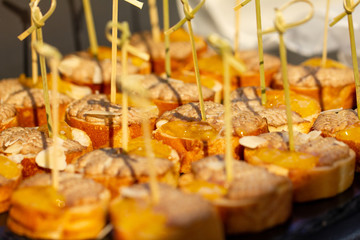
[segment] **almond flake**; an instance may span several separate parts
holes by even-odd
[[[242,137],[239,141],[240,144],[246,147],[254,149],[264,144],[266,144],[267,141],[263,138],[256,136],[244,136],[246,137]]]

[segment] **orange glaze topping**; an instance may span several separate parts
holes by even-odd
[[[34,186],[32,187],[26,187],[20,188],[13,193],[12,198],[12,202],[16,204],[21,204],[19,205],[27,206],[32,209],[36,209],[42,211],[50,212],[55,213],[59,213],[64,209],[65,205],[65,200],[63,196],[56,191],[53,187],[49,186]]]
[[[282,167],[288,169],[306,170],[314,168],[319,160],[319,158],[315,156],[306,153],[298,152],[284,151],[276,149],[264,148],[260,148],[249,151],[253,151],[253,155],[251,159],[247,159],[250,163],[256,165],[271,164]]]
[[[358,142],[360,141],[359,135],[360,137],[360,124],[358,123],[353,125],[352,125],[343,130],[336,132],[336,139],[341,140]]]
[[[194,122],[174,121],[170,121],[172,122],[168,122],[161,126],[161,128],[162,132],[171,136],[176,137],[183,138],[198,139],[202,141],[209,141],[215,139],[218,135],[219,133],[211,126],[208,123],[204,122]]]
[[[298,113],[301,117],[306,117],[319,113],[321,110],[319,103],[314,99],[313,98],[292,92],[290,93],[291,105],[291,110]],[[285,107],[285,98],[284,91],[282,90],[271,90],[266,92],[267,99],[266,106],[267,107],[269,108],[274,107]]]
[[[18,164],[17,164],[6,157],[4,156],[0,156],[0,175],[6,178],[7,179],[13,179],[19,177],[21,174],[21,169]]]

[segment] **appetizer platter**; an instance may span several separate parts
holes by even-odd
[[[360,143],[359,138],[360,114],[357,108],[360,103],[360,84],[352,17],[352,11],[358,6],[350,0],[344,0],[344,12],[332,21],[330,26],[347,16],[353,62],[352,68],[327,57],[327,28],[330,20],[325,19],[323,58],[311,58],[298,65],[288,64],[285,36],[287,30],[303,24],[311,19],[314,13],[314,6],[310,0],[291,0],[275,9],[274,27],[262,29],[260,0],[254,0],[258,49],[241,50],[236,41],[233,48],[223,37],[216,34],[201,36],[194,34],[192,21],[207,2],[202,0],[195,6],[188,0],[181,0],[185,16],[171,28],[169,18],[169,1],[163,0],[162,30],[156,0],[148,0],[151,31],[131,33],[128,22],[119,22],[119,0],[112,0],[112,17],[104,28],[106,38],[112,46],[99,46],[91,6],[91,0],[82,0],[90,48],[63,56],[58,49],[44,42],[42,29],[61,2],[51,0],[47,13],[40,9],[40,0],[30,0],[31,25],[18,36],[19,40],[31,37],[32,74],[0,79],[0,239],[214,239],[294,239],[325,230],[327,225],[344,221],[360,210]],[[264,34],[277,34],[279,38],[279,54],[272,55],[263,51],[263,38]],[[294,5],[308,9],[308,14],[292,23],[286,20],[284,12]],[[252,1],[234,2],[236,27],[234,39],[239,39],[239,11]],[[144,2],[136,0],[124,0],[133,7],[142,9]]]

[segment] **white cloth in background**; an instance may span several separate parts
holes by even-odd
[[[233,8],[236,4],[236,0],[207,0],[202,8],[196,15],[192,22],[195,33],[206,37],[212,33],[216,33],[225,38],[233,45],[235,30],[235,14]],[[292,51],[304,56],[320,55],[322,53],[323,43],[324,22],[327,0],[312,0],[315,10],[315,14],[312,20],[301,26],[293,29],[288,30],[284,36],[287,48]],[[249,49],[257,47],[256,25],[255,0],[253,0],[240,10],[240,41],[239,45],[241,49]],[[334,51],[339,50],[339,57],[345,57],[350,55],[350,50],[349,35],[347,26],[347,16],[342,21],[338,23],[333,27],[329,27],[328,44],[328,51]],[[261,0],[262,26],[263,30],[273,26],[275,13],[274,9],[281,6],[290,0]],[[308,5],[302,3],[298,3],[284,11],[286,22],[292,22],[303,18],[309,11]],[[330,0],[330,6],[329,21],[339,14],[344,12],[342,0]],[[278,41],[278,34],[263,35],[264,50],[277,47]],[[360,54],[360,27],[358,23],[360,22],[360,9],[356,9],[353,15],[356,38],[358,45],[357,50],[359,56]],[[177,0],[180,17],[184,16],[182,2]],[[198,0],[190,0],[190,3],[193,7],[201,1]]]

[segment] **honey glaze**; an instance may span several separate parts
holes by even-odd
[[[298,113],[301,117],[305,118],[312,115],[319,113],[321,110],[319,103],[314,99],[310,97],[298,94],[292,92],[290,93],[291,105],[291,110]],[[285,98],[284,91],[282,90],[272,90],[266,92],[267,97],[267,101],[265,107],[269,108],[276,107],[285,107]]]
[[[145,143],[143,137],[139,137],[137,138],[131,139],[128,144],[128,153],[140,156],[146,157],[146,152]],[[168,158],[171,154],[171,148],[167,145],[157,140],[153,139],[151,141],[152,149],[154,153],[155,157],[162,158]]]
[[[360,124],[358,123],[357,123],[337,132],[336,133],[336,139],[340,140],[349,141],[359,142],[360,140],[359,138],[360,134]]]
[[[183,138],[198,139],[202,141],[209,141],[215,139],[220,134],[214,128],[207,123],[205,122],[194,122],[174,121],[170,121],[172,122],[168,122],[161,126],[161,128],[162,132],[166,134],[174,137]]]
[[[124,239],[155,239],[161,236],[166,236],[166,216],[158,213],[154,212],[153,207],[149,201],[145,201],[132,199],[121,199],[121,200],[114,202],[111,207],[111,213],[119,219],[119,221],[116,221],[114,225],[115,228],[119,228]]]
[[[13,193],[12,198],[12,204],[19,204],[23,206],[27,206],[31,209],[35,209],[41,211],[55,213],[60,213],[64,210],[65,206],[65,200],[63,196],[59,193],[51,186],[34,186],[30,187],[24,187],[20,188]]]
[[[250,150],[252,155],[251,159],[247,159],[251,164],[260,165],[267,164],[271,164],[282,167],[287,169],[298,170],[308,170],[314,168],[318,162],[319,158],[315,156],[306,153],[291,151],[285,151],[276,149],[264,148],[257,148],[259,149]]]
[[[0,155],[0,175],[6,178],[7,179],[13,179],[18,178],[21,174],[21,167],[17,164],[6,157]]]

